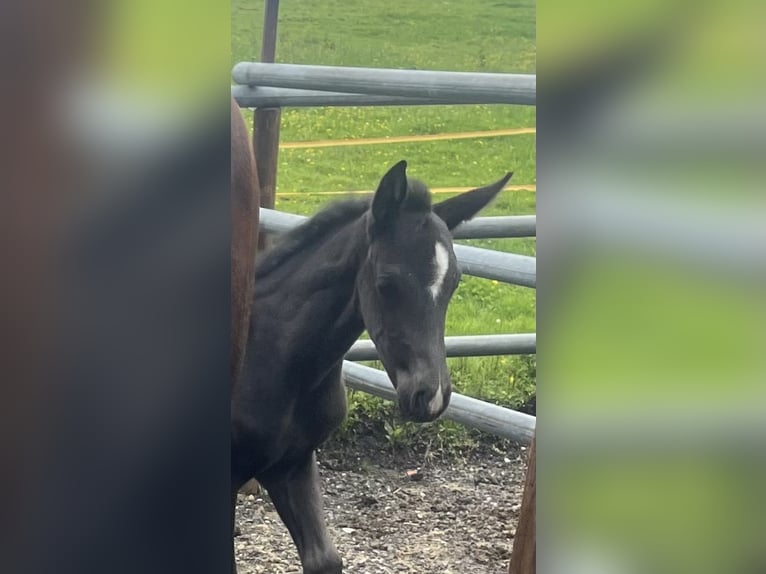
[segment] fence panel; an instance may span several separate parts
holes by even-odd
[[[446,353],[448,357],[466,357],[523,354],[536,354],[536,334],[531,332],[526,334],[510,334],[445,337]],[[371,340],[359,340],[354,344],[346,355],[346,360],[357,361],[377,360],[378,354],[374,344]]]
[[[456,244],[454,250],[463,272],[476,276],[532,288],[536,287],[536,259],[532,257]],[[295,215],[262,208],[260,214],[260,227],[262,231],[281,233],[288,231],[298,226],[308,218],[304,216]]]
[[[234,66],[232,74],[234,81],[241,85],[342,92],[357,94],[438,99],[448,103],[457,103],[468,99],[481,104],[505,104],[536,105],[536,76],[531,74],[508,74],[369,68],[240,62]]]
[[[529,444],[534,434],[536,417],[452,392],[450,403],[442,417],[488,433],[518,441],[523,444]],[[394,388],[385,372],[344,360],[343,371],[343,380],[349,388],[363,391],[388,400],[397,401],[397,396]]]

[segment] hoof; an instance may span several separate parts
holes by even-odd
[[[247,495],[252,495],[258,497],[263,496],[264,490],[260,484],[254,479],[251,479],[240,488],[239,493]]]
[[[339,554],[333,549],[321,557],[317,557],[316,559],[308,560],[303,564],[303,574],[342,574],[343,566],[342,560]]]

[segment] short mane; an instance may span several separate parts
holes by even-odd
[[[430,189],[421,181],[414,178],[408,178],[408,192],[402,208],[407,211],[430,211],[432,207]]]
[[[309,245],[314,244],[331,231],[336,229],[342,225],[358,218],[369,209],[370,198],[346,200],[332,203],[311,217],[306,221],[279,238],[273,247],[258,258],[256,265],[256,274],[262,276],[271,273],[294,255]]]
[[[299,226],[280,237],[273,247],[258,257],[256,265],[256,275],[265,276],[278,268],[294,255],[310,245],[315,244],[330,232],[345,224],[362,216],[368,209],[372,200],[371,196],[360,199],[352,199],[334,202],[325,207]],[[431,211],[431,199],[430,192],[426,185],[417,179],[408,178],[408,193],[401,208],[407,211]]]

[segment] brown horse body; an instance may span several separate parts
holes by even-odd
[[[250,138],[239,107],[231,97],[231,223],[232,227],[231,246],[231,388],[241,374],[250,324],[254,289],[254,279],[255,263],[258,241],[260,190],[255,160]],[[232,571],[236,573],[236,568],[232,537]],[[234,517],[232,512],[231,532],[233,536],[234,526]]]
[[[232,387],[242,368],[252,306],[254,283],[254,270],[257,245],[259,213],[259,186],[251,142],[240,109],[232,97],[231,102],[231,217],[232,227],[231,250],[231,359]]]

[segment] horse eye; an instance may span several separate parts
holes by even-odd
[[[395,296],[399,293],[399,283],[395,275],[387,274],[378,277],[376,283],[376,288],[380,295],[387,298],[391,298]]]

